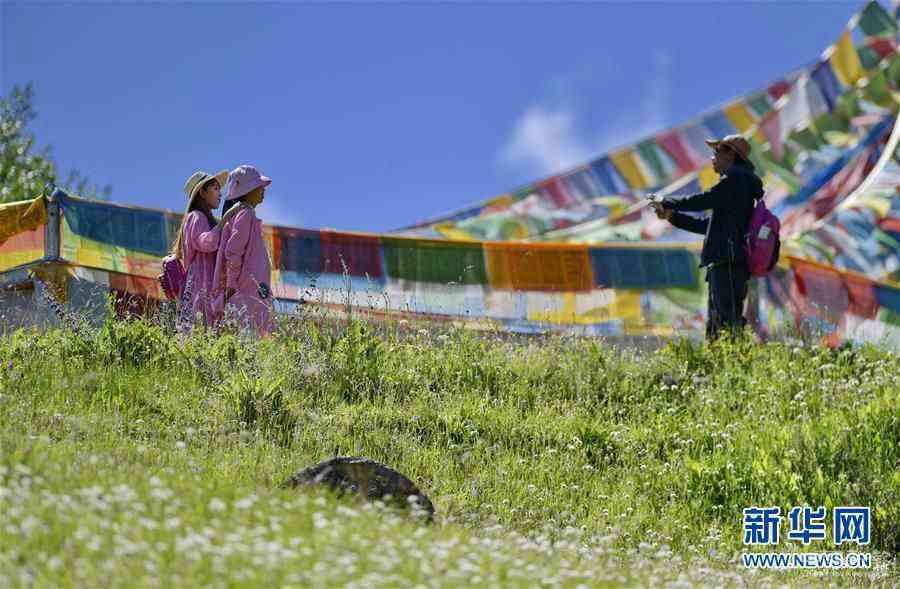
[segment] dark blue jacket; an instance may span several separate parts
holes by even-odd
[[[746,255],[742,245],[756,201],[763,197],[763,183],[750,166],[738,160],[710,190],[678,200],[666,199],[662,202],[665,207],[675,211],[670,220],[673,225],[683,230],[705,235],[701,255],[701,266],[728,261],[730,254],[734,263],[746,263]],[[711,214],[707,218],[699,219],[682,214],[677,211],[702,211],[711,209]]]

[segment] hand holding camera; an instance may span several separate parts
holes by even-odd
[[[654,193],[649,193],[646,198],[650,201],[650,205],[659,219],[668,220],[672,217],[673,211],[665,207],[662,201],[662,197]]]

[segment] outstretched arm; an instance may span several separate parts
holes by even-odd
[[[726,176],[711,188],[707,191],[700,193],[681,199],[666,199],[662,202],[664,207],[675,211],[700,211],[719,208],[727,202],[728,195],[736,189],[734,176]]]
[[[669,220],[672,225],[678,228],[692,233],[705,234],[707,230],[709,220],[708,218],[698,219],[690,216],[675,212],[673,212]]]

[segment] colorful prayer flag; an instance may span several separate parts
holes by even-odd
[[[739,101],[730,104],[724,108],[724,114],[739,132],[744,133],[754,126],[756,122],[756,118],[744,102]]]
[[[643,189],[650,187],[650,181],[646,176],[637,160],[634,152],[629,149],[624,149],[610,155],[610,159],[629,185],[634,189]]]
[[[808,75],[804,74],[797,79],[781,111],[780,119],[781,137],[783,141],[793,129],[804,125],[819,115],[828,112],[828,107],[818,87],[811,83]]]
[[[497,243],[484,243],[485,260],[489,283],[492,288],[509,290],[550,291],[574,292],[591,290],[593,284],[593,278],[586,245],[534,244]]]
[[[719,176],[715,171],[712,163],[702,167],[698,173],[698,177],[702,190],[706,191],[719,182]]]
[[[694,152],[698,154],[702,154],[701,158],[705,160],[704,156],[710,153],[710,149],[706,142],[707,139],[713,139],[708,132],[703,126],[697,124],[693,124],[682,128],[682,137],[689,145]]]
[[[428,282],[444,284],[487,284],[483,247],[481,243],[456,242],[383,236],[382,243],[387,276],[394,279],[416,282]]]
[[[682,249],[652,249],[613,247],[590,248],[590,257],[597,288],[646,289],[688,287],[696,285],[696,265],[694,257],[689,251]]]
[[[864,94],[867,99],[880,106],[887,107],[893,103],[893,97],[884,72],[879,71],[870,75],[864,88]]]
[[[832,112],[843,89],[832,68],[828,60],[819,63],[811,72],[811,78],[818,88],[827,106],[828,112]]]
[[[637,145],[637,151],[641,159],[657,178],[654,184],[668,182],[677,168],[675,164],[654,140],[648,140]]]
[[[319,235],[323,272],[337,274],[364,277],[374,280],[382,280],[383,274],[380,240],[378,236],[363,234],[357,234],[327,230],[322,230]]]
[[[547,196],[555,207],[565,209],[573,208],[580,204],[580,200],[574,195],[570,193],[567,186],[560,177],[553,177],[539,183],[539,188],[542,193]]]
[[[0,204],[0,245],[10,238],[18,234],[33,230],[47,223],[48,216],[47,212],[46,201],[44,197],[35,198],[37,199]]]
[[[767,90],[772,102],[776,102],[790,90],[791,86],[789,82],[785,80],[781,80],[769,86],[768,90]]]
[[[771,101],[767,92],[758,92],[750,97],[747,101],[747,103],[757,117],[757,118],[761,118],[766,114],[772,110]]]
[[[858,56],[864,70],[869,71],[876,69],[882,61],[882,57],[873,49],[865,45],[860,45],[857,49]]]
[[[723,112],[717,112],[703,118],[702,123],[705,128],[712,134],[712,137],[717,139],[736,133],[737,129],[733,126]]]
[[[778,161],[782,160],[784,156],[784,150],[782,142],[782,137],[780,123],[780,115],[779,111],[775,110],[767,114],[760,122],[760,127],[768,142],[773,155]]]
[[[576,195],[581,200],[586,201],[596,196],[599,196],[601,192],[595,184],[595,180],[591,173],[584,167],[567,175],[563,179],[567,186],[569,192]]]
[[[867,35],[871,36],[892,35],[897,32],[897,26],[896,22],[886,10],[876,1],[871,1],[859,14],[859,19],[857,24],[862,31]]]
[[[677,167],[680,173],[686,173],[694,170],[702,164],[704,159],[692,149],[690,145],[685,141],[678,130],[674,130],[662,134],[657,137],[657,141],[666,151],[672,159]]]
[[[849,31],[845,31],[838,41],[833,47],[833,52],[830,57],[831,63],[836,75],[844,86],[849,87],[853,86],[863,75],[863,71],[861,62],[852,41]]]
[[[630,192],[630,188],[619,172],[608,157],[603,157],[589,164],[590,171],[597,180],[605,195],[620,194]]]

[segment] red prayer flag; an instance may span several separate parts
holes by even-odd
[[[367,276],[374,279],[381,278],[383,274],[381,262],[380,249],[381,244],[378,236],[336,232],[328,230],[320,231],[321,255],[323,262],[323,272],[339,274],[346,273],[353,276]]]
[[[866,45],[876,52],[882,59],[893,55],[896,51],[896,45],[893,39],[882,37],[867,37],[865,41]]]
[[[669,131],[661,135],[656,138],[658,144],[669,154],[676,165],[680,173],[686,173],[695,170],[703,164],[703,159],[690,148],[689,144],[682,139],[678,131]]]
[[[874,286],[872,282],[861,277],[849,276],[845,276],[845,282],[848,292],[850,304],[848,311],[852,314],[863,318],[872,319],[876,317],[879,307],[875,295]]]
[[[842,275],[835,269],[811,264],[807,264],[792,260],[792,266],[794,270],[797,289],[810,305],[805,313],[822,318],[836,325],[840,325],[844,314],[850,308],[850,299]]]
[[[789,91],[791,87],[790,83],[786,81],[782,80],[771,85],[768,89],[768,93],[771,98],[773,103],[775,102]]]
[[[549,196],[554,205],[559,208],[566,209],[571,208],[581,202],[576,196],[570,193],[567,186],[563,183],[559,177],[554,177],[540,183],[538,186],[541,191]]]

